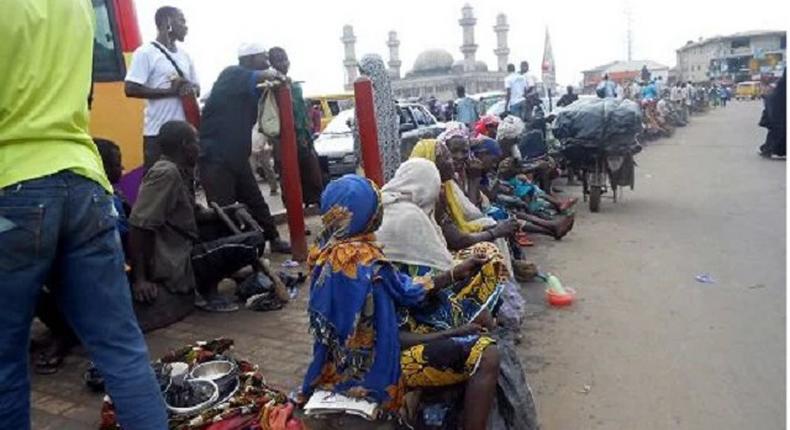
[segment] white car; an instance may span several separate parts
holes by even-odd
[[[354,109],[349,109],[340,112],[330,121],[314,142],[314,146],[319,157],[325,157],[328,161],[328,168],[330,176],[334,177],[356,172],[357,167],[359,163],[356,155],[354,151],[354,140],[352,131],[349,125],[349,121],[353,121],[354,117]]]
[[[354,139],[351,124],[354,119],[354,109],[348,109],[341,112],[332,119],[314,142],[315,149],[320,158],[326,159],[329,176],[333,178],[351,173],[356,173],[360,161],[354,149]],[[424,106],[414,103],[398,102],[398,110],[402,158],[407,158],[417,141],[426,138],[434,138],[444,130],[445,125],[437,121]]]

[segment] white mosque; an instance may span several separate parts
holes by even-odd
[[[507,42],[508,25],[506,15],[500,13],[493,28],[497,36],[497,47],[494,51],[497,57],[497,71],[490,71],[486,62],[475,60],[478,46],[475,42],[474,32],[477,20],[474,16],[472,7],[467,4],[462,9],[462,15],[459,21],[463,36],[463,44],[460,48],[463,58],[456,60],[450,52],[442,49],[431,49],[424,51],[418,55],[411,70],[401,77],[401,61],[399,57],[400,42],[395,31],[390,31],[386,43],[389,50],[389,60],[387,64],[393,80],[392,85],[396,98],[410,98],[415,97],[426,98],[433,96],[440,100],[449,100],[456,97],[455,90],[458,85],[463,85],[470,94],[499,90],[503,90],[503,84],[510,51]],[[349,91],[358,75],[355,47],[356,39],[352,26],[346,25],[343,29],[343,36],[341,40],[345,48],[345,57],[343,63],[345,70],[345,88]]]

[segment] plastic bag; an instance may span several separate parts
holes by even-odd
[[[280,120],[278,106],[276,102],[275,95],[272,90],[265,90],[260,99],[258,108],[259,110],[259,116],[258,120],[259,130],[263,135],[270,138],[274,138],[280,136]]]
[[[495,335],[500,358],[500,372],[497,385],[495,405],[489,417],[488,429],[495,430],[536,430],[540,428],[538,423],[537,410],[532,392],[527,380],[515,346],[509,335],[501,331]]]
[[[602,99],[580,100],[558,111],[552,130],[555,137],[562,140],[570,139],[584,141],[593,146],[601,146],[606,148],[632,144],[635,135],[641,132],[642,116],[640,107],[632,101],[628,100],[609,99]]]

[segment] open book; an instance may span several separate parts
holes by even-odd
[[[369,420],[375,420],[378,416],[378,404],[362,399],[354,399],[343,395],[321,390],[316,390],[304,407],[305,413],[309,416],[343,413],[359,416]]]

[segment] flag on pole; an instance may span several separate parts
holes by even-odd
[[[542,65],[542,79],[546,86],[552,89],[556,82],[555,77],[555,64],[548,29],[546,27],[543,58]]]

